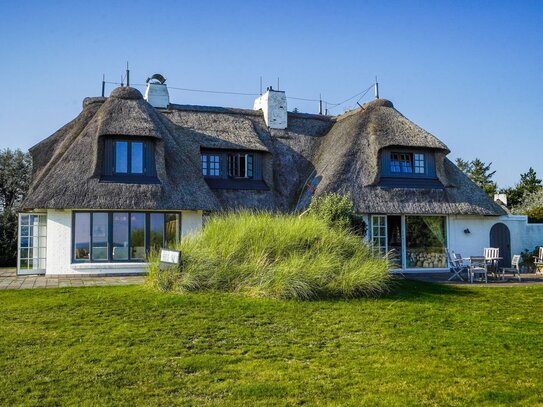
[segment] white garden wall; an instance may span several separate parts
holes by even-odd
[[[484,247],[490,247],[490,230],[495,223],[503,223],[509,228],[511,235],[511,255],[518,254],[525,249],[533,250],[535,246],[543,246],[543,224],[531,224],[527,223],[527,217],[518,215],[507,215],[509,216],[493,217],[455,216],[449,216],[449,249],[462,254],[463,256],[482,255]],[[464,229],[469,229],[470,233],[465,233]]]

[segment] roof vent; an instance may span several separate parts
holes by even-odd
[[[262,110],[263,112],[265,122],[268,127],[274,129],[286,129],[288,124],[287,105],[287,100],[285,92],[273,90],[271,86],[268,87],[266,92],[257,98],[254,103],[254,110]]]
[[[169,104],[169,93],[167,87],[165,83],[166,79],[160,74],[154,74],[152,77],[148,78],[146,82],[147,84],[144,99],[150,104],[154,107],[159,108],[167,108]]]

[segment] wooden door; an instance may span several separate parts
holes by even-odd
[[[490,231],[490,246],[495,248],[499,248],[499,255],[503,258],[499,263],[499,267],[511,267],[511,255],[510,236],[510,232],[508,227],[503,223],[495,223],[492,227]]]

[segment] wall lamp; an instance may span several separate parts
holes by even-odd
[[[468,229],[470,228],[465,228],[463,232],[466,234],[470,234],[472,232]]]

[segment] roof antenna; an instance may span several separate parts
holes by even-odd
[[[319,115],[322,115],[323,113],[323,108],[322,97],[320,93],[319,96]]]
[[[121,77],[121,81],[120,86],[123,87],[124,85],[124,78],[122,74]]]
[[[262,95],[262,76],[260,76],[260,95]]]
[[[103,74],[102,85],[102,91],[101,93],[103,98],[105,95],[105,74]]]
[[[279,76],[277,79],[277,90],[281,89],[279,87]]]
[[[130,86],[130,74],[128,61],[127,60],[126,69],[126,80],[127,86]]]
[[[375,83],[374,87],[375,91],[375,99],[379,99],[379,84],[377,79],[377,75],[375,78]]]

